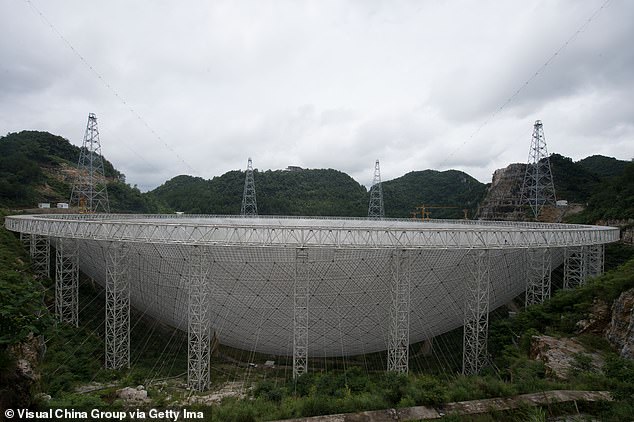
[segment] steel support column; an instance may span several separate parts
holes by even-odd
[[[585,246],[577,246],[573,247],[569,247],[565,249],[564,270],[564,280],[563,289],[572,289],[584,284],[587,277],[587,267]]]
[[[526,277],[527,279],[525,305],[527,307],[534,304],[541,304],[551,296],[551,276],[552,266],[550,249],[545,248],[539,249],[530,249],[525,252],[528,254],[527,265],[527,272]]]
[[[58,319],[62,322],[78,326],[78,294],[79,272],[79,266],[77,242],[74,240],[62,239],[60,238],[56,244],[55,308]]]
[[[478,374],[487,362],[487,347],[490,281],[489,250],[473,250],[470,254],[473,260],[470,266],[471,276],[467,281],[465,288],[465,306],[463,340],[463,375],[469,375]]]
[[[105,367],[111,369],[130,368],[130,298],[128,272],[126,258],[128,249],[126,243],[111,242],[106,251],[106,284],[105,351]]]
[[[587,265],[587,275],[590,277],[597,277],[603,274],[604,270],[604,244],[599,244],[597,245],[590,245],[586,247]]]
[[[47,236],[34,235],[30,235],[30,254],[32,261],[33,269],[36,274],[47,279],[51,276],[50,267],[50,240]]]
[[[202,246],[193,246],[190,257],[185,262],[189,287],[188,304],[188,384],[190,388],[199,391],[203,391],[209,388],[211,382],[210,373],[211,339],[211,316],[209,307],[210,293],[210,286],[207,277],[207,249]]]
[[[22,232],[21,231],[19,235],[20,241],[25,249],[26,250],[30,252],[31,238],[31,234]]]
[[[310,277],[308,265],[308,250],[304,248],[296,248],[296,254],[295,269],[294,292],[293,347],[293,378],[297,378],[308,371],[308,325],[309,285]]]
[[[391,299],[389,319],[388,350],[387,370],[395,372],[404,373],[408,373],[409,339],[410,293],[410,258],[407,250],[397,250],[392,253],[391,262]]]

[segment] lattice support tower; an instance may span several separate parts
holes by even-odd
[[[256,194],[254,178],[254,173],[252,165],[252,160],[249,156],[245,178],[245,183],[244,187],[242,204],[241,209],[241,216],[257,216],[258,214],[256,198]]]
[[[72,190],[70,202],[71,206],[77,206],[81,211],[90,213],[101,212],[109,213],[110,212],[104,166],[96,115],[93,113],[89,113],[87,125],[78,163],[78,175]]]
[[[293,298],[294,302],[293,318],[293,378],[295,379],[308,371],[309,323],[309,290],[310,276],[308,256],[308,249],[304,248],[296,248],[295,274]]]
[[[597,277],[603,274],[604,270],[604,244],[599,244],[597,245],[590,245],[586,246],[587,260],[587,275],[590,277]]]
[[[379,160],[377,159],[375,163],[373,180],[372,185],[370,189],[370,196],[368,212],[368,218],[377,219],[383,219],[385,216],[384,207],[380,169]]]
[[[56,314],[60,322],[78,326],[78,295],[79,273],[79,259],[77,242],[74,240],[60,239],[56,243],[56,266],[55,289],[55,304]]]
[[[471,275],[465,287],[465,306],[463,340],[463,367],[462,371],[464,375],[471,375],[478,374],[488,361],[487,351],[490,285],[490,274],[489,251],[485,249],[480,249],[469,252],[473,261],[470,266]]]
[[[553,179],[548,152],[543,130],[543,125],[541,121],[537,120],[534,125],[534,127],[528,161],[521,193],[521,204],[530,206],[535,218],[537,218],[545,205],[549,204],[554,206],[556,203],[556,199]]]
[[[579,286],[585,284],[587,277],[586,246],[575,246],[565,248],[564,269],[564,280],[563,289],[571,289]]]
[[[19,237],[21,243],[25,249],[25,250],[30,252],[31,244],[31,234],[28,233],[20,232]]]
[[[111,369],[130,368],[130,297],[127,261],[126,261],[128,249],[127,244],[120,242],[111,242],[108,246],[106,252],[106,284],[105,288],[106,298],[105,339],[105,367]]]
[[[527,255],[527,269],[526,280],[527,278],[525,307],[535,304],[541,304],[551,296],[551,281],[552,263],[550,250],[546,248],[539,249],[529,249],[526,251]]]
[[[50,240],[47,236],[35,235],[31,235],[29,240],[30,240],[29,248],[34,272],[41,277],[48,278],[51,276],[50,265]]]
[[[211,384],[210,365],[212,333],[211,332],[211,312],[209,307],[210,297],[210,285],[207,276],[208,266],[206,262],[208,258],[208,250],[203,246],[193,246],[190,257],[185,262],[188,269],[187,282],[189,286],[188,303],[188,384],[190,388],[199,391],[207,390]]]
[[[387,370],[400,373],[408,373],[410,314],[410,255],[408,251],[398,249],[393,252],[391,259],[391,298],[389,321]]]

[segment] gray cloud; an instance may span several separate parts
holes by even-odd
[[[550,151],[580,158],[597,153],[628,159],[634,156],[633,64],[634,4],[624,0],[613,0],[502,111],[497,111],[584,23],[603,2],[513,2],[321,1],[194,1],[186,4],[113,1],[95,4],[68,0],[54,3],[31,1],[76,50],[72,51],[27,2],[0,1],[0,133],[28,129],[47,130],[80,145],[88,112],[98,114],[104,153],[127,175],[128,182],[147,190],[180,173],[210,178],[233,169],[243,169],[250,155],[258,169],[277,169],[292,165],[343,170],[367,186],[371,182],[374,159],[380,158],[384,181],[413,170],[458,168],[486,182],[497,167],[526,160],[533,121],[543,119]]]

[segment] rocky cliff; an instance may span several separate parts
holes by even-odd
[[[606,337],[617,349],[622,357],[630,359],[634,359],[634,289],[630,289],[622,293],[617,300],[615,300],[612,306],[612,315],[611,320],[606,330]]]

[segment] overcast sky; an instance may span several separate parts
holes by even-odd
[[[86,1],[0,0],[0,134],[37,129],[62,136],[81,146],[89,111],[97,114],[103,154],[138,187],[147,191],[182,173],[210,179],[230,170],[244,169],[249,156],[258,170],[281,169],[294,165],[310,168],[335,168],[370,186],[375,159],[380,159],[383,181],[419,169],[460,169],[488,183],[494,170],[513,162],[527,162],[534,120],[542,119],[549,150],[578,160],[595,153],[628,160],[634,157],[634,0],[462,1],[299,0],[279,1]]]

